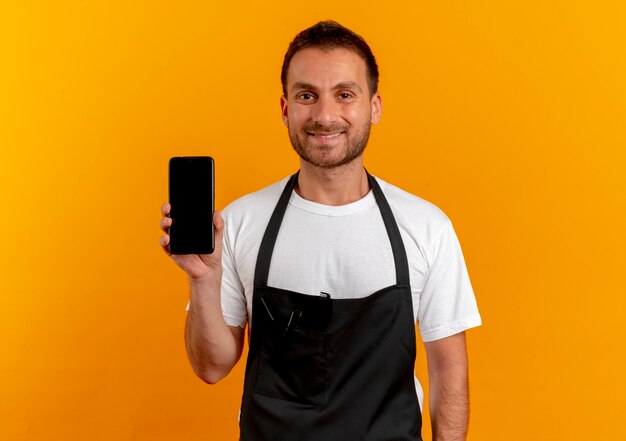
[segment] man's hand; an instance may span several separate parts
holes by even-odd
[[[432,425],[433,441],[465,441],[466,437],[469,417],[469,401],[466,346],[465,333],[462,332],[440,340],[425,343],[428,365],[430,401],[430,410]]]
[[[221,305],[222,253],[222,243],[224,224],[220,212],[216,211],[213,218],[215,229],[215,246],[213,254],[193,255],[176,255],[171,253],[169,246],[170,241],[169,230],[173,220],[169,217],[171,205],[166,202],[161,209],[162,217],[160,226],[165,234],[160,239],[160,243],[165,253],[182,269],[188,274],[190,285],[190,306],[185,331],[185,341],[189,360],[195,373],[206,383],[215,383],[228,374],[239,359],[243,348],[244,332],[242,328],[228,326],[224,320]]]
[[[224,223],[220,211],[215,211],[213,218],[215,230],[215,248],[213,254],[191,255],[178,255],[172,254],[169,248],[170,238],[169,233],[169,229],[172,224],[172,220],[169,216],[171,209],[170,203],[165,203],[161,208],[162,219],[159,225],[165,234],[161,236],[160,241],[161,246],[167,255],[171,257],[177,265],[187,273],[190,279],[200,279],[206,276],[212,271],[216,271],[221,274],[222,240]]]

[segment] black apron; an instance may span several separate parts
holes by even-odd
[[[414,380],[414,364],[416,353],[414,322],[407,257],[400,233],[388,203],[375,179],[367,174],[383,219],[393,250],[396,272],[396,284],[363,298],[333,299],[331,294],[309,295],[271,287],[267,283],[273,249],[292,192],[297,181],[297,173],[289,179],[272,215],[261,243],[255,270],[251,332],[240,419],[240,441],[421,441],[421,415]]]

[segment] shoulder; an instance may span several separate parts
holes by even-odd
[[[448,253],[446,249],[450,247],[455,248],[458,241],[451,222],[447,215],[436,205],[424,199],[377,178],[392,210],[401,233],[409,256],[421,256],[429,269],[441,254],[442,249],[444,254]]]
[[[406,224],[405,226],[413,230],[419,231],[425,234],[432,235],[436,234],[447,228],[450,224],[450,220],[446,214],[438,207],[434,204],[418,196],[404,190],[377,177],[376,178],[396,217],[399,224]]]

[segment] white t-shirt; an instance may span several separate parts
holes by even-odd
[[[335,299],[364,297],[395,283],[395,267],[390,241],[372,191],[355,203],[340,206],[328,206],[305,200],[293,192],[278,235],[272,258],[268,280],[268,286],[314,295],[325,292]],[[391,207],[400,231],[408,257],[414,314],[423,341],[428,342],[449,336],[482,324],[459,243],[450,221],[442,211],[432,204],[381,180],[377,179]],[[232,203],[222,211],[225,222],[223,249],[222,310],[227,325],[244,327],[251,316],[254,271],[261,240],[279,197],[287,182],[287,178],[255,193],[248,194]]]

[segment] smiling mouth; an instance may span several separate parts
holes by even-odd
[[[308,135],[316,137],[322,139],[332,139],[337,137],[344,133],[342,130],[341,132],[331,133],[322,133],[308,132],[307,131]]]

